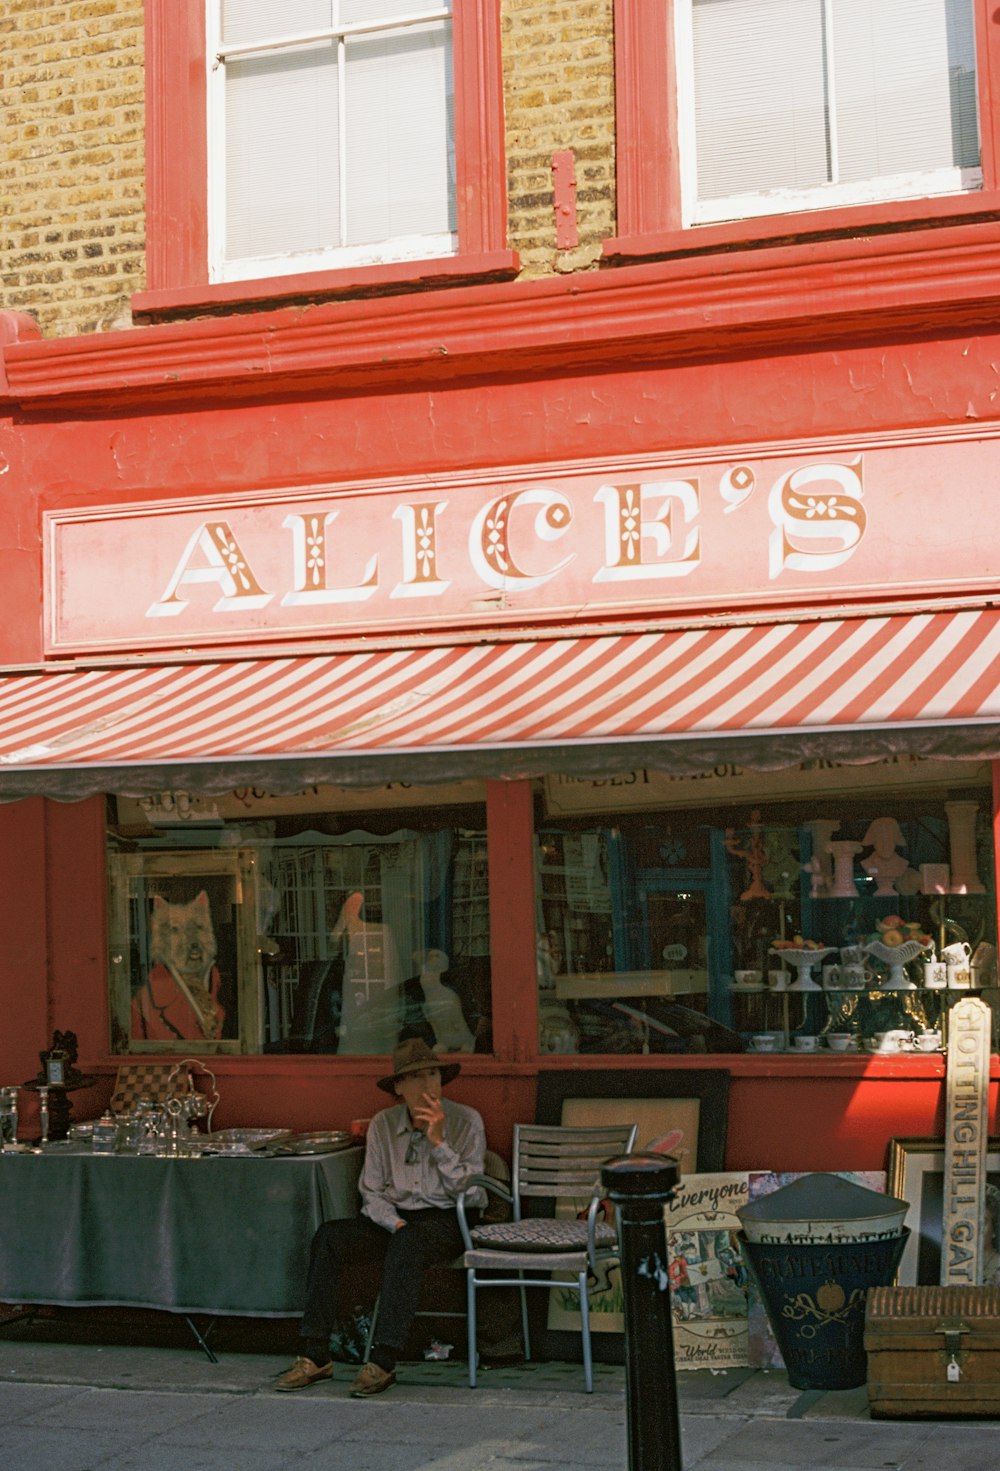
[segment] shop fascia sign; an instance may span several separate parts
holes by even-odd
[[[46,627],[49,652],[203,645],[305,636],[427,632],[639,615],[663,617],[790,605],[816,607],[864,598],[957,593],[997,582],[1000,556],[976,531],[991,518],[992,445],[974,442],[870,449],[862,453],[664,466],[621,462],[562,473],[531,473],[357,485],[48,513],[46,520]],[[940,526],[941,486],[964,484],[962,516]]]
[[[659,806],[674,808],[683,806],[714,807],[720,802],[757,804],[766,799],[832,796],[845,792],[907,790],[954,787],[958,785],[989,787],[990,764],[936,759],[905,753],[862,764],[812,758],[779,770],[759,771],[724,762],[697,772],[671,773],[640,767],[597,779],[563,774],[547,774],[544,779],[546,811],[551,816],[638,810]]]
[[[169,789],[137,798],[116,797],[118,825],[127,829],[172,826],[192,826],[243,819],[316,812],[347,812],[389,808],[442,806],[452,804],[485,804],[485,785],[479,780],[462,780],[429,786],[403,781],[388,782],[377,788],[347,789],[325,784],[311,785],[290,793],[275,793],[264,787],[242,786],[215,796],[179,789]]]

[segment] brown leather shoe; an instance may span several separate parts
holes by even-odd
[[[354,1397],[365,1397],[380,1393],[391,1387],[396,1381],[395,1371],[387,1372],[373,1362],[370,1361],[363,1366],[350,1387],[350,1394]]]
[[[295,1361],[291,1369],[285,1372],[276,1382],[275,1389],[279,1391],[291,1391],[303,1389],[322,1380],[333,1378],[333,1361],[319,1368],[309,1357],[299,1356]]]

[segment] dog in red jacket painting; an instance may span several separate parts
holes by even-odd
[[[132,1003],[132,1038],[154,1041],[212,1041],[220,1037],[226,1013],[219,1001],[221,977],[216,961],[217,945],[208,895],[204,890],[187,903],[171,903],[159,895],[153,896],[150,917],[150,968],[144,984],[136,991]]]

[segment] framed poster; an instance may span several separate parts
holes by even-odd
[[[679,1131],[681,1137],[665,1150],[678,1158],[683,1174],[718,1172],[724,1165],[730,1073],[725,1069],[684,1069],[667,1067],[652,1069],[555,1070],[539,1074],[535,1122],[546,1124],[572,1124],[633,1121],[638,1124],[637,1149],[641,1151]]]
[[[724,1156],[729,1080],[728,1070],[686,1070],[665,1068],[652,1070],[641,1069],[563,1070],[539,1075],[535,1122],[578,1126],[634,1122],[638,1125],[637,1150],[641,1151],[654,1144],[680,1161],[682,1176],[721,1170]],[[528,1295],[533,1342],[544,1357],[578,1360],[582,1352],[576,1294],[553,1291]],[[619,1267],[613,1263],[589,1299],[594,1361],[620,1363],[624,1353],[624,1319]],[[567,1213],[586,1208],[587,1200],[565,1205]]]
[[[890,1140],[888,1193],[907,1200],[910,1207],[904,1222],[912,1231],[900,1263],[897,1280],[902,1285],[938,1285],[940,1278],[944,1193],[944,1143],[938,1139],[904,1138]],[[988,1140],[985,1221],[987,1237],[983,1252],[983,1283],[1000,1287],[1000,1138]]]

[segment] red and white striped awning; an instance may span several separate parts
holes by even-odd
[[[454,646],[18,673],[0,676],[0,795],[24,794],[26,772],[233,765],[250,762],[449,752],[538,752],[631,743],[668,743],[694,737],[987,723],[1000,720],[1000,611],[974,610]]]

